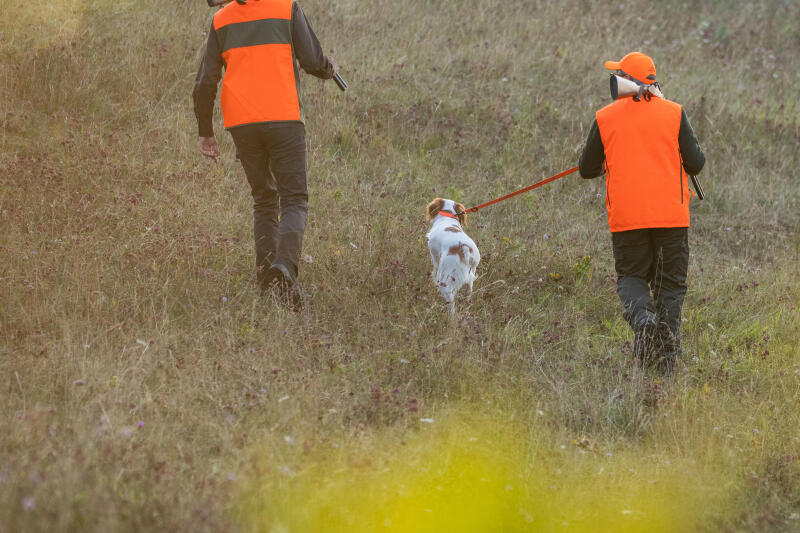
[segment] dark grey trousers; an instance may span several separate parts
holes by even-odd
[[[236,127],[230,130],[240,160],[251,188],[253,200],[253,222],[257,272],[260,280],[271,264],[283,264],[296,279],[308,209],[307,174],[307,162],[304,124],[298,122],[254,124]]]
[[[635,331],[649,317],[654,317],[661,328],[667,327],[678,343],[682,308],[687,288],[686,283],[689,255],[688,228],[650,228],[612,233],[612,241],[617,277],[617,292],[624,308],[623,317]]]

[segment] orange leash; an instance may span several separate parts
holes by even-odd
[[[564,177],[578,170],[577,166],[550,177],[535,183],[529,186],[501,197],[492,200],[487,202],[465,210],[463,213],[457,213],[457,215],[475,212],[483,208],[502,201],[539,187],[556,180]]]

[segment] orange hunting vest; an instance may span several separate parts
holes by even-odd
[[[225,129],[247,124],[280,121],[302,121],[298,76],[292,44],[291,23],[293,0],[251,0],[243,5],[232,2],[218,11],[214,16],[213,23],[221,53],[226,66],[222,84],[221,103]]]
[[[621,98],[597,112],[596,117],[605,153],[607,204],[608,219],[611,232],[615,232],[646,228],[688,227],[690,221],[689,208],[690,194],[688,186],[688,179],[683,170],[678,141],[681,119],[681,105],[655,96],[649,100],[634,101],[632,97]]]

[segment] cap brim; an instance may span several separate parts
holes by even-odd
[[[609,70],[619,70],[621,67],[621,62],[619,61],[607,61],[604,63],[604,67]]]

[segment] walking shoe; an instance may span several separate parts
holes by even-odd
[[[679,358],[682,354],[680,339],[679,334],[673,333],[670,328],[663,322],[659,324],[657,335],[657,347],[661,354],[665,356],[670,355],[675,359]]]
[[[662,322],[659,325],[657,332],[656,347],[660,356],[659,367],[667,374],[671,373],[682,354],[679,335],[672,332],[668,325]]]
[[[303,307],[303,294],[298,284],[296,284],[291,287],[286,295],[286,304],[292,311],[297,312],[302,311]]]
[[[262,295],[266,295],[271,288],[277,283],[275,275],[276,275],[277,271],[273,271],[270,267],[265,265],[257,268],[257,282]]]
[[[633,352],[635,357],[643,364],[650,364],[654,352],[657,328],[656,318],[649,314],[648,316],[641,320],[635,329],[634,346]]]
[[[302,293],[299,287],[287,268],[283,264],[274,263],[267,271],[265,277],[268,281],[266,285],[270,288],[277,288],[279,300],[294,311],[298,311],[302,310]]]
[[[677,364],[676,358],[672,355],[664,355],[656,362],[656,367],[658,371],[666,376],[672,374]]]

